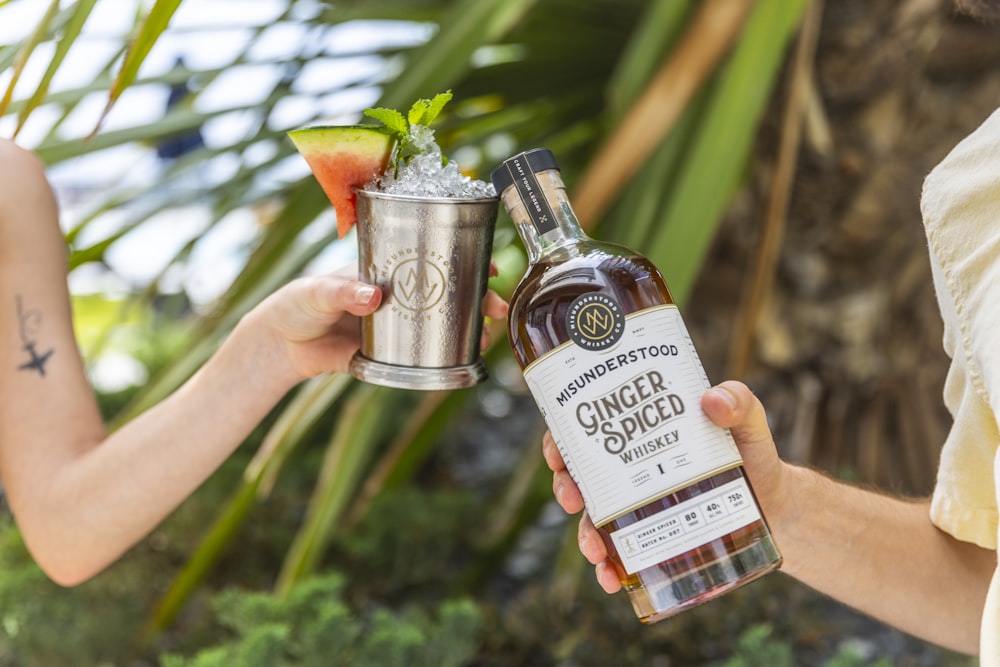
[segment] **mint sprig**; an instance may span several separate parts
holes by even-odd
[[[413,157],[422,153],[423,149],[415,143],[410,133],[410,125],[418,125],[429,126],[438,116],[444,107],[453,97],[451,90],[438,94],[431,99],[418,99],[411,107],[405,118],[402,113],[394,109],[384,108],[369,108],[364,111],[365,115],[383,124],[393,135],[397,142],[397,146],[391,161],[394,173],[398,173],[401,164],[409,164]],[[442,153],[442,165],[447,164],[447,159]]]

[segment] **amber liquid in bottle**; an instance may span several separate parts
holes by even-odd
[[[651,623],[681,612],[772,571],[781,564],[764,520],[760,519],[720,538],[633,574],[627,574],[609,533],[685,502],[745,475],[743,467],[739,466],[662,497],[603,526],[598,529],[625,590],[629,592],[640,620]],[[537,263],[531,267],[512,297],[508,323],[511,345],[521,369],[570,339],[566,324],[568,306],[581,294],[597,291],[613,296],[630,313],[654,306],[674,303],[659,272],[643,257],[610,254],[596,243],[585,253],[560,263]],[[658,601],[648,594],[649,590],[658,590]]]
[[[669,487],[632,509],[612,515],[597,527],[640,621],[656,622],[714,598],[780,567],[781,559],[734,449],[731,457],[720,467]],[[507,330],[514,355],[528,378],[529,367],[575,339],[570,330],[571,311],[583,295],[599,295],[619,307],[623,317],[674,304],[662,275],[646,258],[622,246],[595,241],[582,233],[570,206],[554,159],[548,151],[538,149],[510,158],[494,172],[493,181],[528,250],[531,264],[512,296]],[[714,501],[729,502],[723,489],[739,488],[737,501],[750,513],[739,527],[692,534],[709,537],[681,539],[661,552],[670,555],[659,562],[622,557],[612,535],[633,526],[620,534],[645,535],[646,525],[665,525],[664,517],[672,517],[678,522],[703,520]],[[571,474],[583,490],[573,458],[574,448],[556,439]],[[600,378],[601,391],[620,385],[621,379]],[[663,341],[658,328],[647,332],[648,340]],[[701,383],[707,383],[695,353],[691,350]],[[698,405],[701,396],[685,396],[687,405]],[[687,430],[685,447],[699,447]],[[532,386],[532,392],[541,408],[544,402]],[[660,533],[661,541],[675,539]],[[625,377],[640,377],[630,370]]]

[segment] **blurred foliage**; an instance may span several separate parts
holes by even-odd
[[[85,19],[106,2],[53,2],[20,43],[0,45],[0,69],[11,72],[0,115],[17,134],[37,136],[34,148],[51,167],[82,165],[91,157],[154,155],[157,148],[226,126],[222,139],[191,142],[189,151],[159,162],[146,181],[108,182],[69,223],[70,268],[110,266],[111,249],[152,221],[174,220],[188,204],[208,209],[212,219],[122,305],[120,321],[152,322],[151,336],[162,341],[161,317],[180,317],[179,332],[143,356],[153,374],[147,385],[103,400],[114,424],[130,418],[173,391],[205,360],[244,313],[274,289],[354,240],[338,241],[328,203],[284,134],[311,122],[357,122],[365,105],[406,108],[414,99],[450,89],[456,97],[436,127],[440,144],[467,172],[481,177],[515,151],[542,145],[554,150],[571,190],[591,202],[580,215],[593,234],[639,247],[663,268],[677,300],[684,303],[731,198],[748,176],[751,145],[787,58],[807,0],[395,0],[327,2],[284,0],[273,17],[255,24],[232,19],[249,39],[225,65],[144,67],[157,42],[198,32],[170,24],[198,0],[136,2],[132,24],[95,63],[95,78],[54,88],[55,75],[93,36]],[[44,581],[18,546],[12,525],[2,531],[14,554],[0,572],[4,665],[121,664],[137,655],[172,654],[166,664],[308,664],[349,643],[355,664],[397,665],[418,646],[441,665],[584,665],[715,664],[737,656],[788,655],[778,633],[800,654],[834,655],[837,651],[781,621],[794,605],[798,619],[822,618],[822,604],[776,576],[668,623],[640,626],[624,598],[605,598],[577,553],[574,521],[551,517],[550,479],[537,453],[540,427],[535,410],[512,374],[502,324],[492,323],[491,383],[447,396],[371,388],[341,377],[317,378],[294,391],[211,481],[119,566],[77,590],[61,591]],[[191,310],[175,280],[234,214],[249,211],[254,215],[256,236],[242,251],[240,271],[227,290],[205,308]],[[491,284],[508,296],[526,260],[505,217],[494,244],[502,275]],[[219,103],[211,98],[229,73],[265,71],[279,76],[259,76],[260,96]],[[164,109],[155,121],[110,122],[134,95],[153,90]],[[402,25],[413,29],[407,39],[357,44],[345,38],[354,29],[378,36]],[[107,325],[107,303],[81,308],[81,331]],[[33,91],[18,87],[31,58],[44,62]],[[113,339],[86,334],[91,359]],[[744,628],[768,622],[776,634]],[[709,18],[720,18],[727,29],[718,33]],[[0,14],[21,7],[0,1]],[[664,117],[649,124],[650,107]],[[216,608],[224,627],[211,624]]]
[[[203,650],[190,660],[171,655],[164,657],[163,667],[206,667],[236,665],[243,667],[337,666],[366,667],[458,667],[467,663],[477,644],[479,614],[474,604],[466,601],[444,603],[432,619],[421,609],[411,608],[396,614],[384,608],[368,609],[363,618],[355,617],[342,599],[343,581],[337,574],[298,582],[284,598],[262,593],[228,590],[219,594],[214,603],[221,623],[236,634],[237,638],[220,646]]]
[[[62,667],[80,664],[81,654],[85,655],[92,665],[99,655],[116,662],[126,658],[135,647],[121,641],[122,633],[136,635],[143,612],[142,598],[131,594],[129,589],[142,586],[143,582],[136,571],[125,568],[117,572],[115,577],[102,577],[91,585],[70,590],[62,589],[48,580],[27,554],[22,541],[11,520],[7,518],[0,523],[0,646],[0,665],[18,665]],[[101,614],[89,613],[91,609],[101,609]],[[110,600],[115,601],[113,606],[105,604]]]
[[[506,563],[474,601],[441,583],[475,553],[463,535],[473,535],[485,511],[474,490],[432,494],[410,490],[384,496],[349,536],[335,542],[324,563],[324,574],[302,580],[285,597],[269,592],[249,573],[265,571],[282,556],[270,543],[291,535],[272,526],[296,503],[294,488],[282,490],[260,522],[240,535],[239,548],[228,553],[210,583],[216,593],[198,595],[172,629],[144,647],[135,641],[144,609],[169,582],[169,570],[192,541],[191,526],[221,498],[227,484],[212,482],[158,531],[154,539],[85,586],[67,590],[48,582],[25,554],[17,532],[8,520],[0,531],[0,665],[44,667],[147,664],[165,655],[162,665],[261,664],[353,664],[446,664],[492,667],[516,665],[558,665],[644,667],[654,663],[712,667],[811,665],[826,667],[885,667],[873,640],[852,639],[843,632],[852,623],[843,610],[781,576],[766,579],[666,622],[650,626],[638,624],[623,597],[608,598],[592,581],[582,587],[577,601],[560,604],[536,572],[545,571],[559,547],[557,524],[517,545],[519,565]],[[928,649],[921,663],[941,667],[972,667],[974,660]],[[352,642],[352,661],[337,662],[337,645]],[[234,464],[220,473],[228,484],[240,471]],[[886,630],[886,646],[899,641],[899,635]],[[401,515],[413,520],[389,528]],[[291,486],[309,487],[305,475]],[[451,631],[460,622],[464,631]]]
[[[765,664],[771,667],[792,667],[796,664],[792,648],[787,642],[772,637],[773,628],[766,625],[758,625],[749,628],[742,633],[734,655],[718,665],[720,667],[758,667]],[[882,659],[873,662],[867,659],[852,646],[844,646],[838,654],[822,663],[822,667],[893,667],[889,661]]]

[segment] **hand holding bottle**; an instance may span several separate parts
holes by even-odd
[[[715,424],[730,430],[743,458],[745,469],[764,513],[768,516],[773,528],[794,504],[794,499],[786,498],[786,479],[789,466],[780,460],[760,401],[742,382],[726,381],[705,392],[702,398],[702,408]],[[595,567],[596,578],[604,590],[611,595],[621,589],[621,583],[609,558],[607,547],[588,515],[584,510],[578,529],[578,539],[581,552]],[[584,509],[583,499],[578,487],[570,475],[551,434],[546,431],[542,443],[542,450],[546,463],[553,472],[553,493],[560,506],[568,513],[575,514]]]

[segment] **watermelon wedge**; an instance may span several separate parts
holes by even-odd
[[[338,235],[342,239],[356,223],[356,198],[352,188],[363,186],[385,170],[389,162],[395,143],[394,137],[385,127],[359,126],[312,126],[290,131],[288,135],[299,152],[303,156],[336,212]]]

